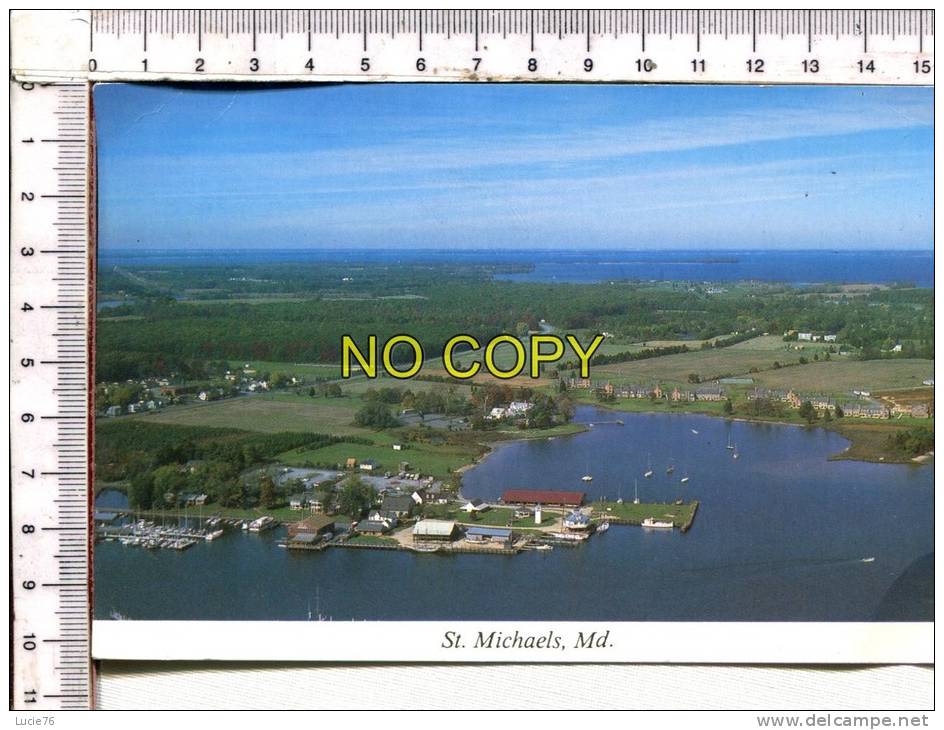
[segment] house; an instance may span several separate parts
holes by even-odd
[[[902,352],[902,345],[899,343],[892,347],[891,352],[898,353]]]
[[[361,534],[380,535],[385,533],[392,529],[391,523],[386,520],[377,520],[367,519],[356,524],[356,532]]]
[[[502,407],[493,407],[489,413],[486,417],[487,420],[500,420],[506,416],[506,408]]]
[[[714,386],[704,386],[695,390],[695,396],[697,400],[708,401],[722,401],[725,397],[725,393],[724,389],[716,385]]]
[[[453,521],[426,519],[418,521],[414,526],[412,534],[414,541],[449,541],[453,538],[456,528],[456,523]]]
[[[467,502],[461,509],[470,514],[476,512],[485,511],[489,509],[489,505],[484,503],[481,499],[474,499]]]
[[[379,464],[371,459],[369,459],[361,462],[359,468],[363,471],[371,472],[378,468]]]
[[[394,451],[399,451],[403,450],[403,445],[398,443],[397,444],[393,444],[392,447]]]
[[[402,493],[392,493],[384,495],[381,505],[381,510],[390,512],[399,517],[409,516],[414,508],[416,503],[411,495]]]
[[[929,386],[933,387],[934,385],[934,378],[930,378],[922,381],[922,385]]]
[[[398,525],[399,521],[397,514],[394,512],[375,508],[368,513],[368,522],[386,523],[389,529],[393,529]]]
[[[799,332],[797,335],[797,339],[800,341],[812,341],[813,337],[812,333],[808,332]]]
[[[334,520],[334,530],[335,534],[347,534],[351,532],[353,528],[353,522],[348,518],[344,517],[340,517]]]
[[[198,395],[198,399],[202,401],[207,401],[209,397],[209,395],[207,391],[201,391]]]
[[[357,467],[357,459],[352,457],[346,458],[345,467],[348,469],[352,469]]]
[[[308,504],[308,499],[305,495],[299,494],[290,496],[289,501],[289,508],[296,511],[304,509]]]
[[[837,342],[838,336],[835,334],[827,334],[823,336],[823,341],[826,342]]]
[[[120,415],[124,412],[122,406],[118,405],[113,405],[106,409],[106,416],[111,417],[115,417]]]

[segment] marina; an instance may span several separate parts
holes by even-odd
[[[933,471],[928,467],[827,460],[844,442],[831,431],[732,421],[695,415],[621,414],[624,428],[595,428],[573,436],[505,443],[463,475],[462,498],[481,501],[492,509],[466,516],[446,543],[413,541],[413,521],[402,522],[390,535],[370,539],[335,535],[330,540],[289,547],[286,525],[255,533],[240,528],[247,520],[228,518],[198,523],[191,517],[181,529],[188,533],[164,539],[197,539],[189,549],[133,550],[115,540],[96,544],[96,616],[107,619],[114,612],[131,619],[303,619],[317,583],[324,603],[335,620],[927,620],[934,602],[921,586],[928,586],[933,548],[929,520]],[[542,502],[541,528],[534,526],[536,506],[502,499],[514,488],[525,498],[539,496],[562,504]],[[512,545],[494,541],[489,522],[514,522]],[[590,529],[569,531],[561,523],[571,512],[589,513]],[[607,420],[615,412],[581,406],[576,418],[585,422]],[[96,509],[121,511],[115,496],[101,495]],[[607,601],[573,599],[596,594],[599,585],[608,585]],[[672,528],[641,526],[645,519],[672,523]],[[736,462],[726,448],[729,433],[740,455]],[[527,485],[552,494],[528,495]],[[650,457],[654,477],[643,480]],[[904,532],[896,528],[903,521],[916,527]],[[666,474],[663,465],[675,464],[675,474]],[[207,536],[220,529],[225,533],[211,541]],[[593,482],[580,478],[592,470]]]

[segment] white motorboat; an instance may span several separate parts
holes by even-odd
[[[661,521],[650,517],[642,520],[641,526],[647,528],[670,529],[674,528],[674,523],[669,521]]]

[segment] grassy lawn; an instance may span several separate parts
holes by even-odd
[[[593,518],[599,518],[605,515],[627,521],[632,524],[639,524],[645,519],[651,517],[658,520],[671,520],[677,527],[681,527],[691,520],[696,508],[695,503],[687,503],[680,505],[661,503],[646,503],[634,504],[630,502],[621,504],[613,502],[594,502],[593,507]]]
[[[533,515],[520,519],[514,518],[514,508],[506,507],[494,507],[478,514],[478,518],[474,518],[456,505],[427,505],[424,510],[424,518],[455,520],[463,524],[494,527],[508,527],[510,519],[512,528],[536,528]],[[560,520],[560,512],[544,509],[542,527],[549,527]]]
[[[379,473],[389,472],[398,473],[400,460],[409,462],[411,470],[444,479],[453,471],[474,461],[479,452],[472,447],[450,444],[432,445],[420,443],[406,443],[403,451],[395,451],[391,448],[396,438],[389,434],[381,433],[368,436],[375,442],[369,445],[354,443],[340,443],[313,450],[293,450],[277,455],[277,460],[291,466],[303,466],[307,463],[344,464],[348,458],[355,458],[360,462],[371,459],[379,464]]]

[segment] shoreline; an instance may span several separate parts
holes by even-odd
[[[847,452],[856,445],[854,437],[844,431],[843,425],[851,428],[872,426],[878,428],[885,426],[894,427],[894,422],[886,419],[855,419],[848,422],[844,419],[834,419],[828,422],[820,420],[811,424],[801,423],[773,418],[762,418],[739,415],[714,414],[703,411],[682,409],[671,411],[646,409],[627,411],[620,409],[619,404],[602,402],[598,403],[591,403],[583,401],[576,401],[577,405],[589,406],[622,413],[628,416],[637,414],[641,415],[698,416],[748,423],[774,425],[802,428],[820,428],[837,434],[850,443],[843,451],[828,456],[827,461],[854,461],[879,464],[909,464],[920,467],[933,459],[933,450],[927,454],[904,458],[900,457],[856,455],[848,456]]]

